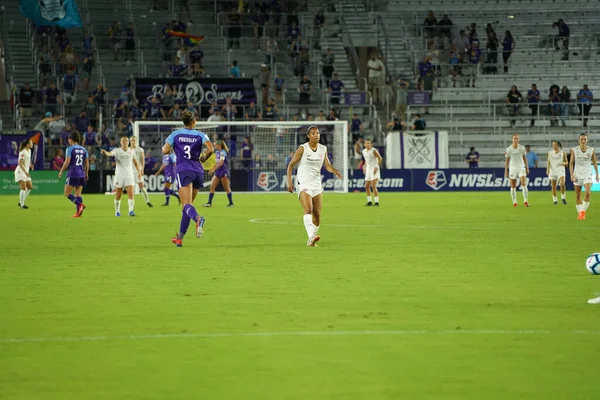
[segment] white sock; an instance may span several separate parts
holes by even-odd
[[[309,239],[310,239],[312,235],[314,230],[314,226],[312,222],[312,215],[310,214],[306,214],[303,216],[303,220],[305,228],[306,231]]]
[[[317,236],[320,226],[317,226],[313,224],[313,236]]]
[[[30,189],[26,189],[25,192],[25,199],[28,197],[31,191]]]
[[[553,197],[553,202],[557,202],[557,196],[554,196],[553,194],[552,199]]]
[[[524,202],[528,202],[528,188],[526,186],[522,186],[521,188],[524,200]]]
[[[561,193],[561,199],[564,200],[566,199],[566,193]]]
[[[372,202],[372,196],[367,196],[367,202]]]
[[[379,197],[377,196],[374,197],[374,202],[377,203],[379,203]]]
[[[587,210],[589,206],[590,202],[583,201],[582,204],[583,211],[587,211]]]
[[[129,212],[135,211],[134,210],[135,200],[131,199],[128,199]]]
[[[581,204],[576,204],[576,209],[578,213],[582,211],[582,209],[583,205]]]
[[[144,199],[146,203],[149,203],[149,198],[148,193],[145,187],[141,189],[141,192]]]
[[[25,204],[25,190],[20,190],[19,195],[19,202],[21,206],[24,206]]]
[[[517,203],[516,190],[516,188],[511,188],[510,191],[511,197],[513,204]]]
[[[120,213],[120,205],[121,201],[119,200],[114,200],[115,209],[115,213]]]

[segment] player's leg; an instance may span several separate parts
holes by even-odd
[[[121,187],[116,187],[115,190],[115,198],[114,202],[115,208],[115,216],[120,217],[120,211],[121,199],[123,192],[123,188]]]
[[[74,204],[75,204],[76,208],[76,213],[78,209],[78,205],[77,198],[73,193],[73,189],[75,188],[71,185],[67,183],[64,188],[64,194],[66,198]],[[68,183],[70,178],[67,178]]]
[[[379,178],[375,178],[375,179],[371,181],[372,193],[373,191],[374,197],[374,204],[375,206],[379,206],[379,198],[377,186]]]
[[[26,183],[25,197],[25,201],[26,200],[30,193],[32,189],[32,182],[31,178],[28,178],[25,183]]]
[[[574,186],[576,197],[576,208],[578,215],[578,219],[582,219],[583,205],[582,206],[581,192],[582,186],[577,184],[579,182],[575,182],[575,186]]]
[[[212,201],[214,197],[214,195],[219,183],[219,179],[215,176],[213,176],[211,180],[209,191],[209,195],[207,203],[202,206],[207,207],[211,207],[212,205]]]
[[[19,180],[18,183],[20,188],[19,197],[19,206],[21,209],[25,209],[29,208],[25,205],[25,198],[26,188],[27,190],[26,182],[23,180]]]
[[[138,182],[138,186],[141,193],[146,203],[149,207],[153,207],[149,199],[149,196],[143,180]]]
[[[316,244],[320,239],[318,233],[321,223],[322,196],[320,192],[318,195],[312,197],[312,221],[313,227],[312,240],[309,239],[309,246],[316,246]]]
[[[510,192],[513,205],[513,207],[517,207],[517,203],[516,186],[516,179],[511,178],[510,181]]]
[[[300,190],[299,196],[299,200],[301,204],[303,211],[303,221],[307,235],[309,241],[311,241],[314,234],[315,228],[313,224],[313,204],[311,196],[306,191]]]
[[[135,216],[134,208],[135,204],[134,193],[135,189],[133,184],[130,184],[125,187],[127,188],[128,204],[129,216]],[[134,182],[129,182],[132,183]]]
[[[557,180],[555,179],[551,179],[551,190],[552,194],[553,204],[558,204],[557,197]]]
[[[371,187],[371,181],[365,180],[365,189],[367,197],[367,206],[372,206]]]
[[[560,176],[559,179],[560,188],[561,194],[561,198],[563,205],[566,205],[567,204],[566,199],[566,193],[565,176]]]
[[[169,204],[171,192],[171,177],[165,177],[164,188],[165,200],[165,204],[164,202],[163,206],[168,206]]]
[[[588,182],[584,183],[584,187],[585,191],[582,203],[583,211],[583,219],[585,219],[586,213],[590,203],[591,193],[591,189],[592,183],[586,183]]]
[[[76,202],[77,200],[76,206],[77,204],[77,211],[76,216],[79,217],[82,215],[83,211],[86,207],[84,203],[83,202],[82,196],[83,186],[78,186],[74,187]]]
[[[227,207],[233,207],[232,192],[230,188],[230,184],[229,179],[226,175],[220,179],[224,190],[226,192],[229,203]]]
[[[523,172],[521,176],[520,174],[520,180],[522,193],[524,201],[524,205],[527,207],[529,206],[528,201],[528,190],[525,173]]]
[[[182,218],[179,232],[178,233],[177,239],[182,240],[187,231],[190,221],[194,221],[196,224],[196,234],[197,238],[201,238],[203,234],[203,229],[205,218],[199,215],[193,204],[200,188],[203,187],[204,181],[204,176],[200,173],[191,172],[185,174],[182,176],[178,173],[177,178],[180,188],[180,196],[183,207],[182,210]]]

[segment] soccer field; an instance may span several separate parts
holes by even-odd
[[[512,208],[508,191],[501,193],[475,193],[381,194],[381,208],[366,208],[364,194],[325,194],[319,248],[307,248],[301,208],[295,195],[234,195],[234,209],[227,209],[225,195],[218,192],[211,210],[199,207],[207,198],[203,192],[196,202],[200,213],[206,217],[205,236],[198,241],[191,230],[181,249],[169,242],[179,225],[179,206],[161,207],[163,196],[152,196],[155,207],[151,210],[137,197],[137,217],[114,217],[113,197],[84,195],[87,208],[81,219],[73,219],[74,206],[61,196],[29,196],[29,210],[18,210],[18,195],[0,197],[2,260],[0,264],[0,400],[179,399],[597,399],[600,392],[596,379],[600,354],[600,307],[585,303],[600,290],[600,279],[584,270],[586,255],[600,250],[597,240],[600,217],[600,197],[593,197],[586,221],[577,221],[573,193],[568,194],[569,206],[552,205],[549,193],[530,192],[530,208]]]

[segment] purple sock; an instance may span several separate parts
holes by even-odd
[[[212,204],[212,201],[214,197],[214,193],[209,193],[208,204]]]
[[[229,200],[229,204],[233,205],[231,204],[233,204],[232,198],[232,194],[231,192],[227,194],[228,200]]]
[[[183,211],[186,213],[189,218],[195,222],[198,220],[199,216],[193,205],[189,204],[186,204],[184,207]]]
[[[72,194],[70,194],[67,196],[70,201],[76,204],[77,204],[76,201],[76,197]]]
[[[164,191],[166,199],[166,204],[169,204],[170,196],[171,192],[170,188],[166,188],[165,186]]]
[[[185,235],[188,229],[191,220],[189,216],[186,214],[185,210],[183,210],[180,225],[180,229],[178,235],[178,239],[182,239]]]
[[[76,197],[77,203],[75,204],[83,204],[82,197],[78,196],[80,197]]]

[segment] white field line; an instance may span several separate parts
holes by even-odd
[[[600,335],[600,331],[594,330],[540,330],[536,329],[516,330],[493,329],[487,330],[469,330],[457,329],[455,330],[390,330],[334,331],[306,331],[272,332],[244,332],[188,333],[164,333],[132,335],[98,336],[44,337],[2,338],[0,343],[64,342],[92,342],[105,341],[128,340],[204,338],[210,339],[217,338],[271,337],[321,337],[344,336],[414,336],[435,335],[452,336],[475,335],[500,336],[521,335]]]

